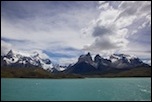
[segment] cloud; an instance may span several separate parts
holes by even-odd
[[[151,2],[149,1],[138,1],[140,2],[136,1],[124,1],[126,2],[121,2],[119,6],[118,5],[119,9],[123,10],[122,11],[119,16],[118,18],[124,16],[122,17],[127,17],[132,15],[136,15],[143,16],[146,14],[150,13],[151,9]]]
[[[151,65],[151,50],[146,51],[148,50],[143,51],[145,50],[142,51],[137,49],[138,50],[128,50],[124,51],[126,50],[120,52],[122,53],[132,55],[134,55],[141,59],[142,61],[150,65]]]
[[[148,63],[151,67],[151,59],[147,61],[147,65]]]
[[[103,26],[98,26],[94,27],[94,30],[92,34],[94,37],[99,36],[103,36],[103,35],[112,33],[111,29],[107,28]]]
[[[86,29],[87,30],[83,29],[84,33],[90,35],[90,34],[96,39],[91,44],[84,46],[84,49],[90,51],[101,53],[109,54],[117,52],[121,53],[125,50],[126,51],[132,49],[138,49],[139,51],[143,51],[142,49],[144,46],[144,49],[149,50],[150,46],[149,47],[150,43],[151,39],[150,40],[151,32],[151,14],[151,2],[149,1],[126,1],[120,2],[112,1],[108,1],[106,2],[99,2],[99,8],[101,12],[97,19],[94,19]],[[130,54],[134,54],[137,52],[133,52]],[[146,56],[144,53],[142,57]],[[148,41],[145,40],[148,39]],[[146,42],[148,43],[143,43]]]
[[[90,46],[87,46],[83,49],[87,50],[100,52],[100,50],[106,50],[118,48],[118,46],[111,41],[110,40],[110,39],[104,37],[100,38],[100,37],[96,39],[94,43]]]
[[[141,51],[150,49],[151,35],[151,2],[149,1],[102,1],[98,2],[94,1],[90,2],[84,1],[79,2],[79,1],[72,2],[60,1],[45,1],[47,2],[39,1],[35,2],[21,1],[3,1],[1,7],[2,11],[1,22],[1,40],[4,51],[11,48],[22,50],[39,50],[50,53],[54,56],[60,55],[63,59],[61,60],[58,58],[51,60],[63,62],[61,61],[65,59],[68,63],[68,57],[70,59],[80,55],[87,51],[91,51],[93,54],[98,53],[104,56],[109,54],[137,49]],[[135,52],[131,52],[134,54]]]
[[[78,59],[77,57],[72,57],[74,58],[60,58],[58,61],[59,64],[62,65],[67,65],[68,66],[70,64],[76,63]]]
[[[1,55],[6,55],[11,48],[12,50],[12,45],[11,44],[6,42],[2,40],[1,41]]]
[[[17,49],[28,50],[34,49],[39,50],[46,50],[53,51],[57,53],[65,52],[63,53],[69,52],[70,55],[72,53],[69,51],[64,51],[59,48],[71,48],[78,49],[74,51],[76,52],[83,48],[83,44],[87,44],[92,40],[90,36],[90,38],[86,40],[86,38],[82,35],[81,34],[81,28],[82,28],[99,13],[95,11],[97,3],[98,2],[47,2],[49,1],[43,2],[20,2],[16,1],[12,2],[6,1],[8,2],[2,2],[2,9],[1,28],[2,30],[1,35],[3,39],[7,39],[6,43],[7,42],[10,42],[11,44],[16,46]]]

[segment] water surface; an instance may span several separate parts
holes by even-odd
[[[1,100],[6,101],[10,100],[13,101],[72,101],[90,101],[124,101],[122,100],[129,101],[134,101],[151,100],[151,78],[95,78],[75,79],[31,79],[11,78],[1,78]]]

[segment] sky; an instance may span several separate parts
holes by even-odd
[[[90,52],[92,56],[99,54],[104,57],[106,57],[114,53],[122,53],[131,55],[135,55],[145,62],[151,64],[151,1],[2,1],[1,4],[1,55],[6,54],[10,49],[14,49],[24,51],[37,51],[40,53],[44,54],[50,58],[52,62],[63,65],[77,62],[79,56],[88,52]]]

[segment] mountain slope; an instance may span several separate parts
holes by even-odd
[[[111,69],[107,71],[97,72],[91,73],[87,73],[83,76],[88,77],[151,77],[151,68],[149,67],[136,67],[138,68],[126,69]]]
[[[133,69],[139,67],[145,67],[145,68],[149,67],[149,65],[142,62],[138,57],[124,54],[115,54],[111,55],[109,59],[102,58],[98,53],[94,58],[94,59],[93,61],[90,53],[89,53],[85,55],[82,55],[79,57],[77,62],[72,66],[63,72],[72,73],[82,74],[91,73],[106,72],[111,71],[115,69],[118,69],[122,71],[125,69],[126,70],[132,69],[133,67]]]
[[[64,72],[68,73],[72,73],[81,74],[89,72],[94,72],[96,70],[95,67],[85,62],[80,62],[78,63],[77,63],[70,68],[65,70]]]
[[[122,69],[120,68],[132,68],[140,66],[142,66],[147,65],[143,63],[140,59],[135,56],[128,55],[124,54],[114,54],[110,56],[110,59],[112,63],[111,62],[111,67]]]
[[[55,79],[62,78],[84,78],[83,76],[75,74],[70,74],[60,73],[56,73],[58,74],[48,72],[48,71],[41,68],[34,68],[36,67],[32,68],[13,68],[9,66],[5,67],[1,67],[1,78],[51,78]]]
[[[51,60],[48,58],[44,57],[40,54],[38,52],[34,52],[30,53],[18,51],[10,50],[5,56],[1,56],[1,66],[3,69],[3,73],[0,74],[5,75],[7,74],[11,76],[13,71],[13,73],[16,73],[17,77],[23,77],[21,76],[17,76],[21,74],[17,71],[21,72],[24,77],[32,77],[34,76],[29,76],[33,73],[35,76],[33,77],[37,77],[37,75],[42,77],[53,77],[49,75],[47,75],[47,73],[56,74],[55,76],[61,76],[66,77],[66,75],[69,75],[70,76],[74,74],[78,75],[76,74],[82,75],[86,75],[88,74],[92,76],[93,75],[97,75],[99,74],[104,77],[104,75],[107,76],[135,76],[133,75],[138,76],[138,72],[140,72],[139,76],[142,76],[142,72],[144,77],[145,76],[149,76],[147,70],[151,70],[149,65],[142,62],[138,57],[124,54],[114,54],[109,57],[109,59],[108,59],[101,57],[98,53],[93,59],[90,53],[88,53],[85,55],[81,55],[78,59],[78,60],[75,64],[71,64],[67,67],[65,66],[61,66],[58,64],[52,64]],[[48,72],[42,75],[38,73],[36,74],[35,74],[35,69],[46,71]],[[7,67],[9,67],[9,70],[7,70],[4,69]],[[30,72],[28,73],[25,71],[22,70],[27,70]],[[11,71],[8,71],[11,70],[15,70],[10,72]],[[129,73],[134,73],[132,74],[127,74]],[[133,72],[134,70],[135,72],[135,73]],[[72,76],[74,77],[76,75]],[[25,76],[24,74],[25,72]]]
[[[51,60],[48,59],[50,58],[45,58],[41,57],[39,53],[36,52],[30,53],[18,51],[11,50],[6,54],[8,55],[2,56],[1,57],[1,66],[7,66],[16,67],[20,67],[24,68],[27,67],[25,68],[34,67],[40,67],[46,70],[49,69],[50,71],[53,67]]]

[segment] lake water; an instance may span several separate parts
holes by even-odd
[[[99,101],[97,100],[104,101],[115,101],[119,100],[124,101],[122,100],[134,101],[151,100],[151,78],[95,78],[75,79],[31,79],[11,78],[1,78],[1,100],[4,101],[9,101],[7,100],[16,101],[20,101],[18,100],[25,101],[70,101],[68,100],[77,101],[81,101],[79,100],[86,101]]]

